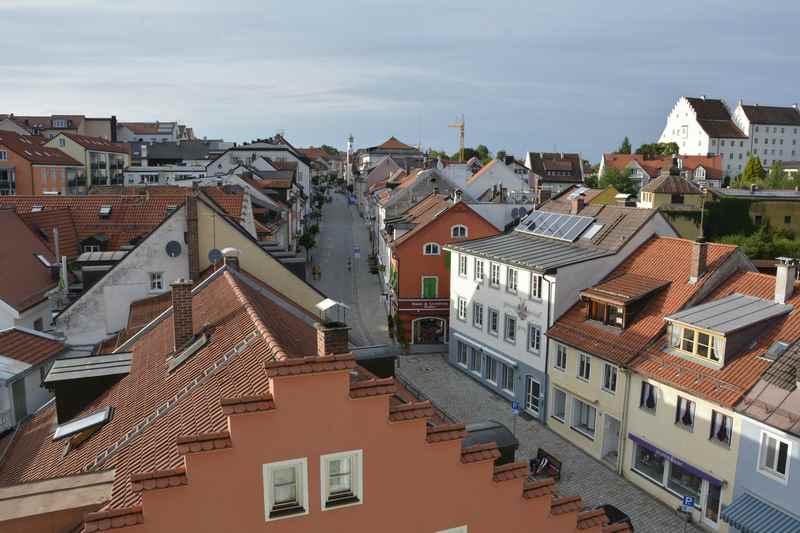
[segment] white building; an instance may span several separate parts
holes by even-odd
[[[134,166],[124,169],[125,185],[153,185],[151,184],[170,185],[180,182],[186,182],[191,183],[191,180],[206,178],[206,169],[205,165],[194,165],[190,166],[178,165],[166,165],[162,166]]]
[[[144,142],[148,143],[171,142],[192,139],[193,137],[192,129],[176,122],[164,122],[157,121],[153,122],[119,122],[116,126],[117,142]]]
[[[757,104],[753,105],[746,105],[739,101],[736,109],[733,114],[733,120],[742,131],[748,136],[750,153],[759,157],[764,167],[768,167],[775,162],[787,162],[797,160],[800,155],[800,110],[797,104],[790,107],[762,106]]]
[[[675,236],[674,230],[657,211],[615,206],[584,206],[579,196],[575,201],[575,214],[561,214],[540,210],[533,212],[511,233],[488,238],[447,245],[444,249],[451,252],[451,308],[449,361],[456,367],[509,400],[516,400],[530,414],[544,420],[547,383],[547,342],[545,333],[558,317],[576,302],[580,290],[599,281],[653,234]]]

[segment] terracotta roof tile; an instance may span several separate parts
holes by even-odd
[[[97,531],[102,531],[136,525],[143,523],[143,514],[141,505],[89,513],[85,516],[84,533],[93,533]]]
[[[464,423],[447,423],[427,428],[427,441],[430,443],[440,442],[452,440],[463,439],[467,434]]]
[[[392,136],[381,144],[368,150],[372,150],[377,149],[396,150],[416,150],[415,148],[400,141],[396,137]]]
[[[232,445],[230,434],[227,430],[218,432],[206,433],[188,436],[183,436],[176,438],[176,442],[178,453],[182,455],[199,452],[230,448]]]
[[[672,156],[666,156],[650,159],[646,159],[644,155],[636,154],[628,154],[606,153],[603,157],[604,165],[622,171],[630,166],[633,161],[652,178],[658,178],[664,169],[669,170],[672,166]],[[701,166],[705,169],[707,178],[714,179],[720,179],[723,174],[721,157],[717,155],[713,156],[698,156],[682,155],[678,157],[681,162],[681,170],[688,170],[693,171]]]
[[[45,210],[37,212],[18,213],[19,217],[32,229],[44,238],[50,249],[55,253],[55,238],[53,228],[58,228],[58,241],[59,255],[74,258],[80,254],[79,240],[77,230],[69,208]]]
[[[529,474],[528,465],[525,461],[520,461],[518,462],[510,463],[494,467],[493,480],[497,482],[514,480],[515,479],[527,478]]]
[[[188,484],[185,466],[171,469],[141,473],[135,473],[130,476],[132,491],[137,492],[156,489],[166,488]]]
[[[605,526],[602,530],[602,533],[632,533],[634,530],[628,522],[618,523]]]
[[[4,145],[7,149],[33,164],[41,165],[62,166],[82,167],[85,166],[57,148],[45,147],[41,145],[36,137],[30,136],[23,136],[13,132],[5,131],[0,131],[0,145]]]
[[[555,495],[556,491],[555,485],[556,483],[553,478],[543,478],[545,479],[531,480],[532,479],[527,480],[523,486],[523,497],[530,499],[548,495]]]
[[[390,406],[389,419],[394,422],[419,419],[428,418],[433,415],[433,407],[430,401],[426,400],[427,401],[410,402],[412,403]]]
[[[478,462],[491,461],[498,459],[501,455],[496,443],[492,443],[478,444],[461,449],[461,462],[466,464]]]
[[[351,383],[350,388],[350,398],[361,398],[386,395],[392,395],[396,393],[397,387],[393,378],[387,378],[383,379],[372,379]]]
[[[63,341],[54,339],[47,335],[39,334],[16,328],[0,330],[0,355],[8,357],[34,366],[53,357],[63,350],[65,346]]]
[[[257,395],[236,397],[237,398],[225,398],[221,399],[220,404],[225,415],[239,414],[252,412],[269,410],[274,408],[274,400],[271,394],[265,393]]]
[[[572,512],[580,511],[582,507],[582,501],[580,496],[568,496],[554,499],[551,504],[551,514],[556,515]]]
[[[265,368],[269,378],[284,376],[308,374],[311,373],[345,370],[355,367],[355,357],[351,354],[336,355],[322,356],[324,357],[313,356],[290,358],[281,352],[280,358],[275,360],[271,360],[265,363]]]
[[[61,134],[77,143],[84,148],[95,151],[127,154],[130,155],[130,150],[129,146],[123,143],[115,143],[99,137],[95,137],[63,132]]]
[[[577,519],[577,530],[587,529],[599,526],[605,526],[609,520],[605,513],[602,509],[595,509],[593,510],[585,511],[578,514]]]

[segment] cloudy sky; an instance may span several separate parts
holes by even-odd
[[[296,146],[325,143],[341,147],[351,132],[358,146],[374,145],[393,135],[408,143],[454,151],[457,144],[456,130],[446,128],[462,112],[467,119],[467,145],[484,144],[518,154],[531,150],[579,151],[594,162],[628,134],[634,144],[656,141],[669,110],[680,95],[705,95],[762,104],[787,105],[800,101],[800,4],[797,0],[738,2],[711,0],[634,1],[628,0],[491,1],[381,0],[316,1],[205,0],[0,0],[0,73],[0,111],[21,114],[75,113],[92,116],[115,115],[121,120],[177,120],[192,126],[199,135],[243,141],[283,131]]]

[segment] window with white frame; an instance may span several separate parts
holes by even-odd
[[[695,410],[695,402],[682,397],[678,396],[675,418],[675,424],[689,430],[693,429]]]
[[[307,458],[303,458],[266,464],[263,465],[263,478],[265,490],[265,517],[267,521],[299,515],[304,515],[308,513],[308,473]]]
[[[476,258],[474,260],[474,279],[477,281],[483,281],[485,275],[484,270],[484,261]]]
[[[457,363],[463,366],[467,367],[468,353],[468,346],[464,343],[460,341],[457,341]]]
[[[541,299],[542,285],[542,278],[540,275],[531,273],[531,282],[530,297],[536,299]]]
[[[539,353],[541,349],[541,328],[532,324],[528,324],[528,350],[532,352]]]
[[[490,263],[490,285],[494,287],[499,287],[500,283],[500,266],[494,263]]]
[[[606,392],[615,393],[617,386],[617,367],[608,363],[604,363],[603,374],[603,380],[602,387]]]
[[[481,370],[481,364],[482,360],[480,350],[473,347],[471,349],[470,366],[470,370],[479,374],[480,374]]]
[[[0,161],[4,161],[8,159],[8,152],[4,150],[0,150]]]
[[[458,272],[459,276],[466,277],[467,275],[467,256],[463,254],[459,254],[458,263]]]
[[[509,391],[513,393],[514,389],[514,369],[508,365],[502,364],[501,375],[501,385],[503,389]]]
[[[451,228],[451,236],[454,238],[466,238],[468,235],[468,230],[466,226],[462,225],[456,225]]]
[[[438,243],[427,243],[424,245],[423,254],[426,255],[440,255],[440,247]]]
[[[507,280],[506,287],[509,292],[517,293],[517,281],[518,273],[516,269],[507,266]]]
[[[150,284],[150,291],[159,291],[164,289],[164,281],[162,272],[149,272]]]
[[[497,336],[499,327],[499,313],[496,309],[488,308],[488,324],[487,331],[491,334]]]
[[[582,401],[577,398],[573,398],[572,419],[572,428],[588,437],[593,439],[595,434],[596,414],[596,409],[588,404]]]
[[[553,390],[553,404],[551,416],[556,419],[562,422],[565,422],[566,414],[566,406],[567,396],[565,391],[554,387]]]
[[[657,392],[655,386],[647,382],[642,382],[642,385],[640,393],[640,408],[648,411],[655,412],[657,404]]]
[[[497,364],[498,366],[497,360],[487,355],[485,358],[485,378],[494,384],[497,384]]]
[[[478,328],[483,328],[483,304],[477,302],[473,302],[473,325]]]
[[[363,467],[363,452],[359,450],[336,453],[321,456],[320,461],[322,504],[322,510],[328,510],[337,507],[356,505],[362,503],[363,497]]]
[[[761,437],[761,441],[759,457],[759,471],[773,477],[775,477],[784,482],[788,481],[789,467],[789,461],[791,450],[791,443],[773,434],[763,431]]]
[[[85,252],[97,252],[101,251],[101,249],[100,245],[94,244],[84,244],[82,247],[82,251]]]
[[[591,360],[590,356],[586,354],[580,353],[578,356],[578,370],[577,377],[582,380],[589,381],[591,373]]]
[[[555,367],[556,368],[563,371],[566,370],[567,362],[567,347],[561,344],[557,344],[556,352]]]
[[[516,318],[510,315],[505,315],[504,326],[504,339],[509,342],[514,343],[516,340]]]
[[[467,317],[467,303],[466,299],[462,297],[458,297],[457,304],[457,312],[459,320],[465,321]]]
[[[720,443],[726,446],[730,446],[732,433],[732,417],[715,410],[712,410],[712,414],[709,437],[709,440]]]

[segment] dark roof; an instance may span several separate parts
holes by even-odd
[[[717,138],[736,138],[745,139],[747,137],[735,124],[732,120],[725,120],[721,121],[715,120],[698,120],[698,122],[703,129],[710,137]]]
[[[56,360],[51,367],[44,381],[47,384],[63,381],[69,381],[90,378],[95,378],[116,375],[126,375],[130,372],[132,364],[132,355],[129,351],[111,354],[101,355],[94,355],[87,357],[69,357]]]
[[[646,192],[672,194],[701,194],[700,189],[693,183],[680,176],[670,175],[665,175],[657,178],[649,182],[641,191]]]
[[[710,188],[713,195],[724,197],[741,198],[745,198],[767,200],[800,200],[800,191],[792,190],[769,190],[757,189],[753,190],[747,189],[717,188]]]
[[[576,153],[562,153],[528,152],[528,158],[530,161],[531,170],[535,175],[540,177],[542,182],[559,182],[578,183],[582,182],[582,168],[580,155]],[[531,176],[531,180],[535,179],[535,176]]]
[[[719,138],[746,138],[746,136],[733,121],[728,108],[722,100],[716,99],[698,98],[688,97],[686,98],[694,110],[699,124],[710,137]]]
[[[173,142],[155,143],[147,145],[147,160],[157,160],[161,159],[168,160],[206,160],[211,149],[208,142],[202,141],[182,141],[179,143]]]
[[[797,107],[762,106],[758,105],[741,105],[742,109],[750,122],[754,124],[781,125],[797,126],[800,125],[800,112]]]

